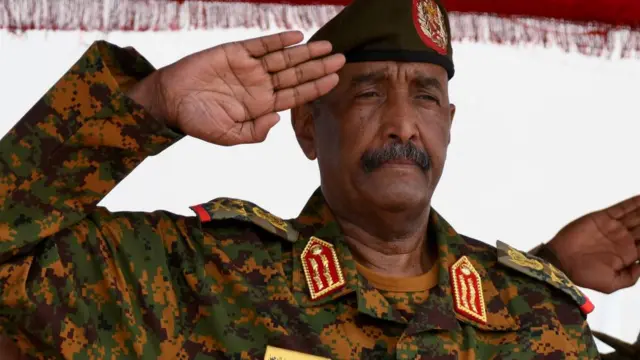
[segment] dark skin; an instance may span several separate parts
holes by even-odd
[[[609,294],[618,290],[634,286],[640,278],[640,196],[636,196],[604,209],[590,213],[568,224],[548,243],[548,247],[554,252],[561,268],[576,285]]]
[[[339,73],[340,81],[335,89],[314,106],[303,106],[294,110],[292,119],[297,138],[308,159],[318,159],[323,193],[345,235],[346,240],[355,257],[361,264],[394,277],[413,276],[429,271],[434,261],[436,253],[427,249],[426,235],[431,198],[441,177],[445,162],[455,108],[449,101],[447,72],[441,67],[422,63],[373,62],[347,64]],[[361,160],[365,152],[382,148],[391,143],[405,144],[409,142],[428,154],[431,161],[427,170],[410,161],[389,161],[368,173],[363,166]]]

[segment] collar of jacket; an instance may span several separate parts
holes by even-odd
[[[476,249],[461,237],[435,210],[431,209],[430,214],[429,231],[430,241],[436,241],[438,250],[438,259],[435,266],[440,266],[438,285],[432,289],[426,303],[417,310],[407,329],[407,335],[432,330],[455,330],[460,328],[460,321],[481,329],[493,331],[506,331],[519,329],[519,325],[509,311],[502,299],[500,294],[488,273],[487,268],[496,265],[496,253],[487,254],[486,248]],[[391,306],[384,296],[371,285],[365,278],[358,274],[354,260],[341,231],[319,188],[309,200],[298,217],[290,221],[299,233],[299,239],[293,244],[293,289],[297,302],[305,307],[318,307],[355,293],[359,312],[380,319],[404,323],[403,317]],[[311,298],[302,265],[301,254],[312,236],[333,244],[346,282],[345,286],[336,292],[315,299]],[[482,279],[482,288],[487,314],[487,323],[481,323],[458,314],[454,309],[451,282],[449,272],[450,267],[463,256],[467,256]]]

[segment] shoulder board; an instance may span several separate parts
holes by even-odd
[[[205,223],[217,220],[227,220],[232,219],[251,223],[267,231],[291,242],[297,241],[299,233],[292,225],[291,223],[278,217],[250,202],[229,198],[218,198],[207,203],[190,207],[197,215],[202,223]]]
[[[542,259],[516,249],[500,241],[497,240],[498,262],[503,265],[528,276],[548,284],[570,296],[580,307],[581,311],[586,315],[590,313],[595,309],[591,302],[575,284],[561,271],[551,264]]]

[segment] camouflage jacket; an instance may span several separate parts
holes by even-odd
[[[0,142],[0,331],[13,339],[24,353],[36,358],[97,359],[143,358],[148,359],[264,359],[267,350],[287,349],[298,353],[268,355],[267,359],[308,359],[301,353],[334,359],[592,359],[600,357],[580,307],[586,300],[565,276],[547,263],[499,243],[499,249],[457,234],[437,212],[431,211],[430,240],[437,244],[439,270],[436,285],[410,318],[361,275],[319,190],[314,194],[297,219],[285,221],[251,203],[232,199],[218,199],[192,208],[198,216],[184,217],[161,211],[150,213],[111,213],[96,204],[147,157],[157,154],[181,138],[123,94],[129,86],[154,70],[137,52],[97,41],[33,107]],[[355,329],[364,335],[356,339],[346,335]],[[312,287],[319,296],[310,297]]]

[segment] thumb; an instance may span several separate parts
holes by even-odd
[[[280,116],[277,112],[273,112],[262,116],[249,123],[247,128],[249,129],[250,135],[248,136],[249,142],[257,143],[265,141],[270,130],[280,121]]]

